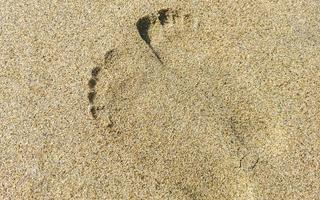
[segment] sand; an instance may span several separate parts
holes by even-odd
[[[207,1],[158,1],[142,0],[126,1],[122,0],[104,1],[5,1],[1,1],[0,36],[1,49],[0,64],[0,199],[192,199],[261,200],[265,199],[310,200],[320,199],[320,67],[320,4],[317,0],[297,1],[281,0]]]

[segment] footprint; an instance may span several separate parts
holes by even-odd
[[[178,48],[172,45],[183,42],[178,38],[184,37],[189,33],[194,32],[199,26],[198,20],[188,13],[184,13],[181,9],[168,9],[162,9],[157,12],[143,17],[138,20],[136,24],[137,29],[142,40],[146,43],[160,63],[164,64],[167,54],[173,54],[178,52],[167,52],[168,48]]]
[[[91,77],[88,82],[89,91],[88,94],[89,106],[89,110],[93,118],[96,119],[97,117],[97,109],[94,103],[95,98],[96,96],[96,92],[95,87],[97,83],[98,79],[98,75],[101,69],[100,67],[96,67],[91,70]]]
[[[89,107],[89,111],[93,119],[97,121],[98,117],[101,118],[101,113],[105,108],[106,107],[102,104],[98,104],[100,103],[95,100],[100,99],[101,94],[103,96],[104,94],[102,90],[101,92],[101,88],[103,88],[108,81],[108,77],[104,75],[106,70],[107,70],[107,66],[110,65],[112,60],[115,55],[116,50],[114,49],[113,49],[109,51],[108,50],[104,57],[104,63],[99,66],[94,67],[91,71],[91,77],[88,82],[89,91],[88,94]],[[112,126],[112,123],[109,118],[107,121],[107,126]]]
[[[194,81],[189,81],[191,77],[179,77],[164,67],[160,67],[156,61],[150,66],[142,62],[134,63],[135,54],[125,49],[116,49],[111,53],[107,53],[105,61],[96,77],[96,84],[91,84],[90,88],[94,88],[96,94],[93,103],[96,107],[105,107],[101,110],[97,109],[95,121],[105,134],[109,144],[121,148],[123,153],[118,157],[125,157],[130,159],[129,168],[140,169],[145,174],[152,174],[156,172],[155,178],[160,182],[164,193],[169,198],[176,196],[182,199],[214,199],[223,194],[230,200],[233,193],[229,188],[237,177],[238,170],[233,170],[234,165],[222,143],[223,142],[219,136],[219,122],[217,117],[220,109],[219,104],[214,97],[209,97],[208,93],[213,92],[211,88],[207,88],[205,83],[197,85]],[[248,171],[254,164],[248,155],[241,163],[243,169]],[[195,80],[202,82],[207,81],[196,76]],[[133,186],[139,189],[139,182]],[[144,184],[142,179],[141,188]],[[125,189],[130,190],[132,186]],[[221,190],[222,186],[226,190]]]
[[[264,127],[252,119],[248,120],[245,114],[234,115],[230,123],[226,123],[220,118],[224,113],[225,105],[220,97],[224,91],[218,92],[221,76],[226,72],[221,68],[216,71],[212,65],[212,73],[201,69],[201,65],[198,58],[202,59],[202,43],[197,34],[201,27],[194,16],[181,10],[163,9],[155,13],[140,18],[136,24],[139,34],[156,59],[145,60],[136,58],[145,56],[138,46],[128,49],[123,46],[105,53],[104,62],[100,64],[98,70],[92,70],[92,74],[89,80],[89,101],[95,121],[106,136],[108,143],[121,148],[120,156],[130,160],[129,168],[142,170],[146,174],[153,174],[163,187],[168,189],[168,194],[180,194],[182,199],[206,197],[213,200],[221,191],[229,200],[235,191],[227,191],[237,177],[238,170],[233,170],[238,163],[243,172],[255,170],[259,164],[259,159],[253,150],[247,148],[247,143],[253,144],[255,140],[248,140],[247,133],[254,135],[250,125],[260,128]],[[241,147],[241,153],[237,154],[237,163],[234,162],[234,157],[224,143],[236,140],[236,145],[232,144],[234,149]],[[231,136],[226,139],[222,137],[224,128],[228,130]],[[131,190],[133,185],[123,190]],[[233,115],[224,115],[228,118]],[[203,69],[210,68],[206,65]],[[182,184],[177,184],[177,179]],[[251,195],[249,190],[247,196]]]

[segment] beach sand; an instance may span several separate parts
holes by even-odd
[[[87,2],[81,1],[30,1],[1,1],[0,53],[0,199],[165,199],[288,200],[311,200],[320,199],[320,37],[320,3],[315,0],[300,1],[284,0],[207,1],[203,0],[183,1],[120,0]]]

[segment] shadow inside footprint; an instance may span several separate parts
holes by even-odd
[[[159,11],[158,10],[159,17],[158,18],[162,26],[163,25],[166,23],[167,23],[168,18],[168,14],[167,14],[169,10],[170,9],[163,9]]]
[[[155,23],[155,20],[152,20],[152,17],[148,16],[146,16],[141,18],[137,21],[136,25],[141,38],[144,40],[149,47],[160,62],[162,65],[163,63],[159,55],[154,49],[151,44],[151,40],[149,34],[149,32],[151,25]],[[159,19],[162,25],[164,24],[167,18],[166,15],[167,9],[166,9],[162,11],[164,12],[159,11],[159,15],[160,13]]]
[[[149,16],[145,16],[145,17],[139,19],[136,24],[137,26],[137,28],[141,37],[149,46],[151,45],[151,41],[148,33],[151,25],[151,20]]]
[[[164,53],[162,48],[159,48],[159,43],[166,43],[166,40],[162,40],[164,36],[167,39],[171,38],[173,33],[178,34],[184,33],[184,31],[189,32],[190,28],[195,26],[192,26],[192,21],[190,18],[190,14],[186,13],[183,13],[181,9],[175,9],[165,8],[141,17],[136,23],[136,27],[142,40],[146,43],[156,57],[162,64],[166,57]],[[172,38],[172,40],[178,39],[176,38]],[[180,35],[178,38],[182,36]]]

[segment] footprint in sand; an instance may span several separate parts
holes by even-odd
[[[148,46],[152,52],[162,65],[170,60],[170,56],[174,56],[175,54],[179,53],[179,48],[183,47],[185,50],[187,43],[184,41],[194,40],[195,40],[194,34],[198,31],[199,25],[199,20],[188,13],[184,13],[181,9],[162,9],[157,12],[143,17],[138,20],[136,24],[137,29],[142,39]],[[188,36],[191,39],[187,39]]]
[[[133,166],[143,168],[143,173],[150,174],[155,171],[154,177],[150,178],[148,185],[155,181],[155,190],[159,188],[168,192],[167,196],[174,195],[184,198],[194,198],[213,199],[220,195],[230,199],[237,189],[227,194],[229,185],[234,184],[234,180],[239,178],[237,174],[240,168],[247,182],[243,185],[239,184],[243,198],[252,199],[253,193],[251,179],[246,177],[246,173],[250,173],[258,168],[261,160],[255,148],[261,138],[255,131],[260,130],[262,137],[266,137],[263,133],[266,126],[264,115],[250,108],[252,103],[243,97],[238,97],[245,102],[241,106],[236,101],[228,105],[220,98],[224,93],[221,89],[221,76],[228,73],[228,69],[219,73],[202,70],[197,59],[203,55],[200,48],[201,40],[197,35],[201,28],[198,18],[179,9],[163,9],[136,20],[138,34],[158,61],[150,59],[151,65],[144,62],[136,56],[145,57],[138,47],[134,49],[118,48],[107,52],[103,62],[93,69],[89,81],[89,91],[88,95],[91,113],[99,129],[107,134],[108,142],[122,147],[124,153],[123,157],[129,157]],[[141,190],[145,186],[141,183]],[[128,191],[133,187],[128,186]],[[138,183],[134,187],[140,187]],[[228,136],[223,136],[227,132]]]

